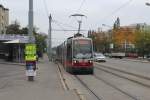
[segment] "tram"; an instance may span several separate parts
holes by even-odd
[[[91,38],[87,38],[83,36],[79,35],[80,36],[76,35],[78,36],[71,37],[66,40],[66,41],[61,44],[62,45],[57,46],[56,51],[57,58],[63,65],[66,71],[70,73],[74,73],[85,72],[89,74],[93,74],[94,73],[93,60],[93,45],[92,40]]]

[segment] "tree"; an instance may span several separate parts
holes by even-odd
[[[43,53],[44,51],[45,53],[45,48],[47,47],[46,42],[47,35],[46,37],[46,35],[42,35],[37,33],[35,36],[36,43],[37,47],[37,52],[41,54],[41,58]]]
[[[6,34],[20,34],[20,24],[16,21],[13,21],[15,22],[11,24],[7,27],[6,31]]]
[[[136,30],[136,34],[135,43],[136,48],[139,55],[144,57],[146,55],[150,53],[150,31]]]
[[[120,18],[118,16],[117,19],[114,24],[113,29],[115,30],[119,29],[120,25]]]
[[[25,27],[21,29],[20,32],[22,34],[23,34],[27,35],[28,33],[28,29],[29,28]]]
[[[130,44],[134,44],[135,42],[135,29],[130,27],[120,27],[118,30],[114,30],[113,34],[114,32],[113,37],[113,41],[115,45],[115,50],[118,51],[126,51],[126,50],[125,46]],[[128,49],[127,50],[128,52]]]
[[[109,46],[110,42],[108,38],[108,35],[107,37],[105,32],[101,32],[89,31],[88,33],[88,37],[91,38],[92,38],[93,42],[94,51],[97,52],[101,52],[106,53],[104,52],[109,52]]]
[[[42,34],[40,34],[38,33],[38,29],[39,28],[35,27],[33,29],[33,34],[35,38],[36,41],[35,42],[37,46],[37,51],[41,53],[42,53],[46,50],[44,50],[46,47],[46,40],[47,36]],[[11,24],[7,27],[6,34],[10,34],[23,35],[21,34],[25,35],[28,35],[28,27],[23,27],[22,29],[20,25],[17,21],[13,21],[15,22]]]

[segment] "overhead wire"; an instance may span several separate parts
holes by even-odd
[[[49,16],[49,14],[48,11],[49,13],[47,5],[46,0],[42,0],[44,5],[47,16],[48,18]],[[57,21],[53,20],[52,21],[57,23],[54,23],[62,29],[62,31],[65,30]]]
[[[112,12],[103,18],[101,19],[103,20],[108,19],[106,18],[112,17],[112,16],[123,8],[129,5],[133,0],[129,0],[123,4],[116,9]]]
[[[49,13],[47,5],[46,0],[42,0],[44,5],[47,16],[48,17],[49,17]]]
[[[79,31],[78,30],[74,30],[66,29],[60,30],[62,29],[54,29],[51,31],[66,31],[64,32],[69,31],[73,31],[71,32],[75,31]],[[82,31],[89,31],[87,30],[79,30]]]
[[[65,31],[63,32],[70,31],[79,31],[76,29],[66,29],[59,23],[55,22],[55,24],[59,27],[61,28],[59,29],[54,29],[51,31]],[[80,30],[83,31],[88,31],[86,30]]]
[[[64,31],[64,34],[66,29],[64,29],[59,23],[55,22],[55,24],[59,27],[60,27],[61,30]]]
[[[81,9],[83,6],[86,0],[82,0],[80,4],[78,9],[75,11],[78,13],[80,13]],[[75,17],[74,17],[77,22],[79,20]],[[72,22],[73,21],[69,22],[72,23]]]
[[[72,26],[58,21],[57,20],[53,20],[53,22],[59,23],[61,25],[72,28],[76,28]]]
[[[86,0],[82,0],[80,5],[77,11],[77,12],[80,11]]]
[[[54,22],[59,28],[60,26],[60,30],[58,29],[54,29],[51,31],[65,31],[63,32],[70,31],[78,31],[75,29],[77,28],[72,26],[61,22],[53,19],[52,22]],[[49,14],[48,11],[49,13],[47,5],[46,0],[43,0],[43,2],[47,16],[49,17]],[[82,7],[85,1],[86,0],[82,0],[81,4],[78,10],[81,10]],[[70,27],[68,28],[74,28],[72,29],[66,29],[62,26]],[[85,31],[87,30],[83,30],[81,31]]]
[[[73,26],[65,24],[56,20],[52,20],[52,21],[57,23],[55,24],[60,27],[62,30],[62,31],[66,31],[67,30],[63,28],[62,25],[65,26],[69,27],[74,28]],[[47,16],[48,18],[49,16],[49,14],[48,11],[49,13],[47,5],[46,0],[43,0],[43,2]]]
[[[65,31],[63,32],[70,31],[77,31],[75,27],[72,26],[61,22],[53,19],[52,22],[54,23],[59,27],[61,28],[59,29],[52,29],[52,31]],[[49,17],[49,14],[48,11],[49,13],[47,5],[46,0],[43,0],[43,2],[47,16]],[[85,1],[86,0],[83,0],[81,3],[81,4],[78,10],[80,10],[82,7]],[[72,29],[65,29],[64,26],[71,28],[74,28]],[[83,30],[81,31],[85,31],[87,30]]]
[[[61,25],[66,26],[72,28],[76,28],[70,25],[66,24],[65,24],[56,20],[51,20],[54,22],[56,22],[59,27],[62,27],[60,28],[64,30]],[[46,0],[42,0],[44,5],[47,16],[49,17],[49,14],[48,11],[49,13],[47,5]]]

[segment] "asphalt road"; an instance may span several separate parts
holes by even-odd
[[[99,64],[109,66],[115,68],[119,68],[119,69],[134,73],[138,74],[143,76],[150,77],[150,62],[144,62],[132,60],[128,59],[129,60],[125,59],[110,59],[108,58],[106,62],[107,63],[101,63]]]
[[[78,75],[78,76],[88,87],[89,88],[102,100],[150,100],[150,95],[149,97],[150,89],[150,88],[124,78],[119,77],[101,70],[99,70],[96,68],[95,69],[95,74],[93,75]],[[102,65],[103,65],[115,68],[122,70],[124,70],[127,72],[133,72],[137,74],[143,75],[148,77],[150,77],[146,75],[149,74],[150,70],[150,63],[148,62],[144,62],[126,59],[107,59],[107,62],[102,62],[98,64],[95,64],[96,67],[100,67]],[[91,92],[87,91],[83,86],[79,85],[79,82],[74,78],[72,78],[72,82],[67,82],[70,83],[75,84],[74,87],[80,90],[84,97],[85,95],[86,100],[97,100],[92,94],[91,96]]]
[[[135,98],[137,98],[137,100],[150,100],[150,95],[149,97],[150,89],[150,88],[146,87],[131,81],[126,79],[124,79],[120,77],[118,77],[110,73],[108,73],[104,71],[96,69],[95,70],[95,75],[101,79],[107,82],[108,83],[107,85],[116,87],[123,92],[124,92]],[[148,62],[144,63],[139,61],[128,60],[120,59],[107,59],[107,62],[103,63],[104,62],[97,64],[94,65],[97,67],[101,67],[99,66],[103,65],[114,68],[124,70],[128,72],[131,72],[145,76],[150,77],[150,63]],[[112,96],[111,94],[109,97],[114,98],[116,93]],[[97,82],[93,82],[94,84],[90,84],[90,86],[94,85]],[[122,100],[126,100],[126,98],[122,98]],[[119,96],[120,95],[116,96],[119,100]],[[87,82],[87,83],[91,83],[92,82]],[[110,100],[112,99],[108,99],[106,100]],[[106,94],[108,94],[107,92],[109,91],[107,91]],[[107,87],[102,87],[105,88]],[[96,89],[97,91],[97,88]]]
[[[150,100],[150,95],[149,97],[150,89],[139,84],[133,82],[129,80],[121,78],[106,72],[99,70],[95,68],[95,74],[93,75],[78,75],[81,79],[96,95],[103,100]],[[107,62],[102,62],[98,64],[95,64],[95,66],[100,67],[100,65],[110,66],[116,68],[124,70],[131,72],[133,72],[144,75],[150,70],[149,63],[145,63],[133,60],[121,59],[107,59]],[[91,93],[81,86],[73,76],[68,74],[67,77],[72,76],[72,80],[69,78],[66,79],[70,79],[68,83],[71,84],[70,87],[75,88],[79,90],[84,97],[85,95],[86,100],[96,100],[92,94],[91,96]],[[102,80],[97,79],[96,77],[100,78]]]
[[[36,77],[34,82],[29,82],[27,81],[27,77],[25,75],[25,66],[20,65],[8,64],[0,64],[0,99],[5,100],[50,100],[79,100],[79,97],[75,94],[74,89],[78,89],[79,94],[85,96],[83,100],[96,100],[93,95],[86,90],[77,80],[73,75],[67,74],[65,71],[64,75],[66,78],[67,85],[69,86],[70,90],[64,90],[62,86],[58,72],[57,66],[53,63],[50,63],[47,58],[48,57],[43,57],[45,58],[38,63],[38,67],[39,69]],[[136,100],[133,98],[137,98],[137,100],[150,100],[150,95],[149,97],[150,89],[141,85],[119,77],[113,75],[97,69],[95,69],[95,75],[79,75],[79,76],[83,82],[84,81],[95,94],[104,100]],[[100,65],[103,65],[116,68],[127,71],[139,74],[145,76],[150,77],[150,63],[145,63],[136,61],[121,59],[107,59],[107,62],[103,62],[95,66],[100,67]],[[102,79],[103,80],[99,80],[94,76],[96,76]],[[121,90],[118,90],[112,86],[116,87]],[[111,85],[107,84],[110,83]]]

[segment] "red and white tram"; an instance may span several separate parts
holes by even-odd
[[[93,60],[93,45],[92,40],[91,38],[87,38],[82,36],[79,36],[75,37],[71,37],[67,39],[64,43],[58,46],[56,51],[57,53],[57,57],[62,63],[63,64],[66,71],[71,73],[86,72],[90,74],[93,74],[94,73]]]

